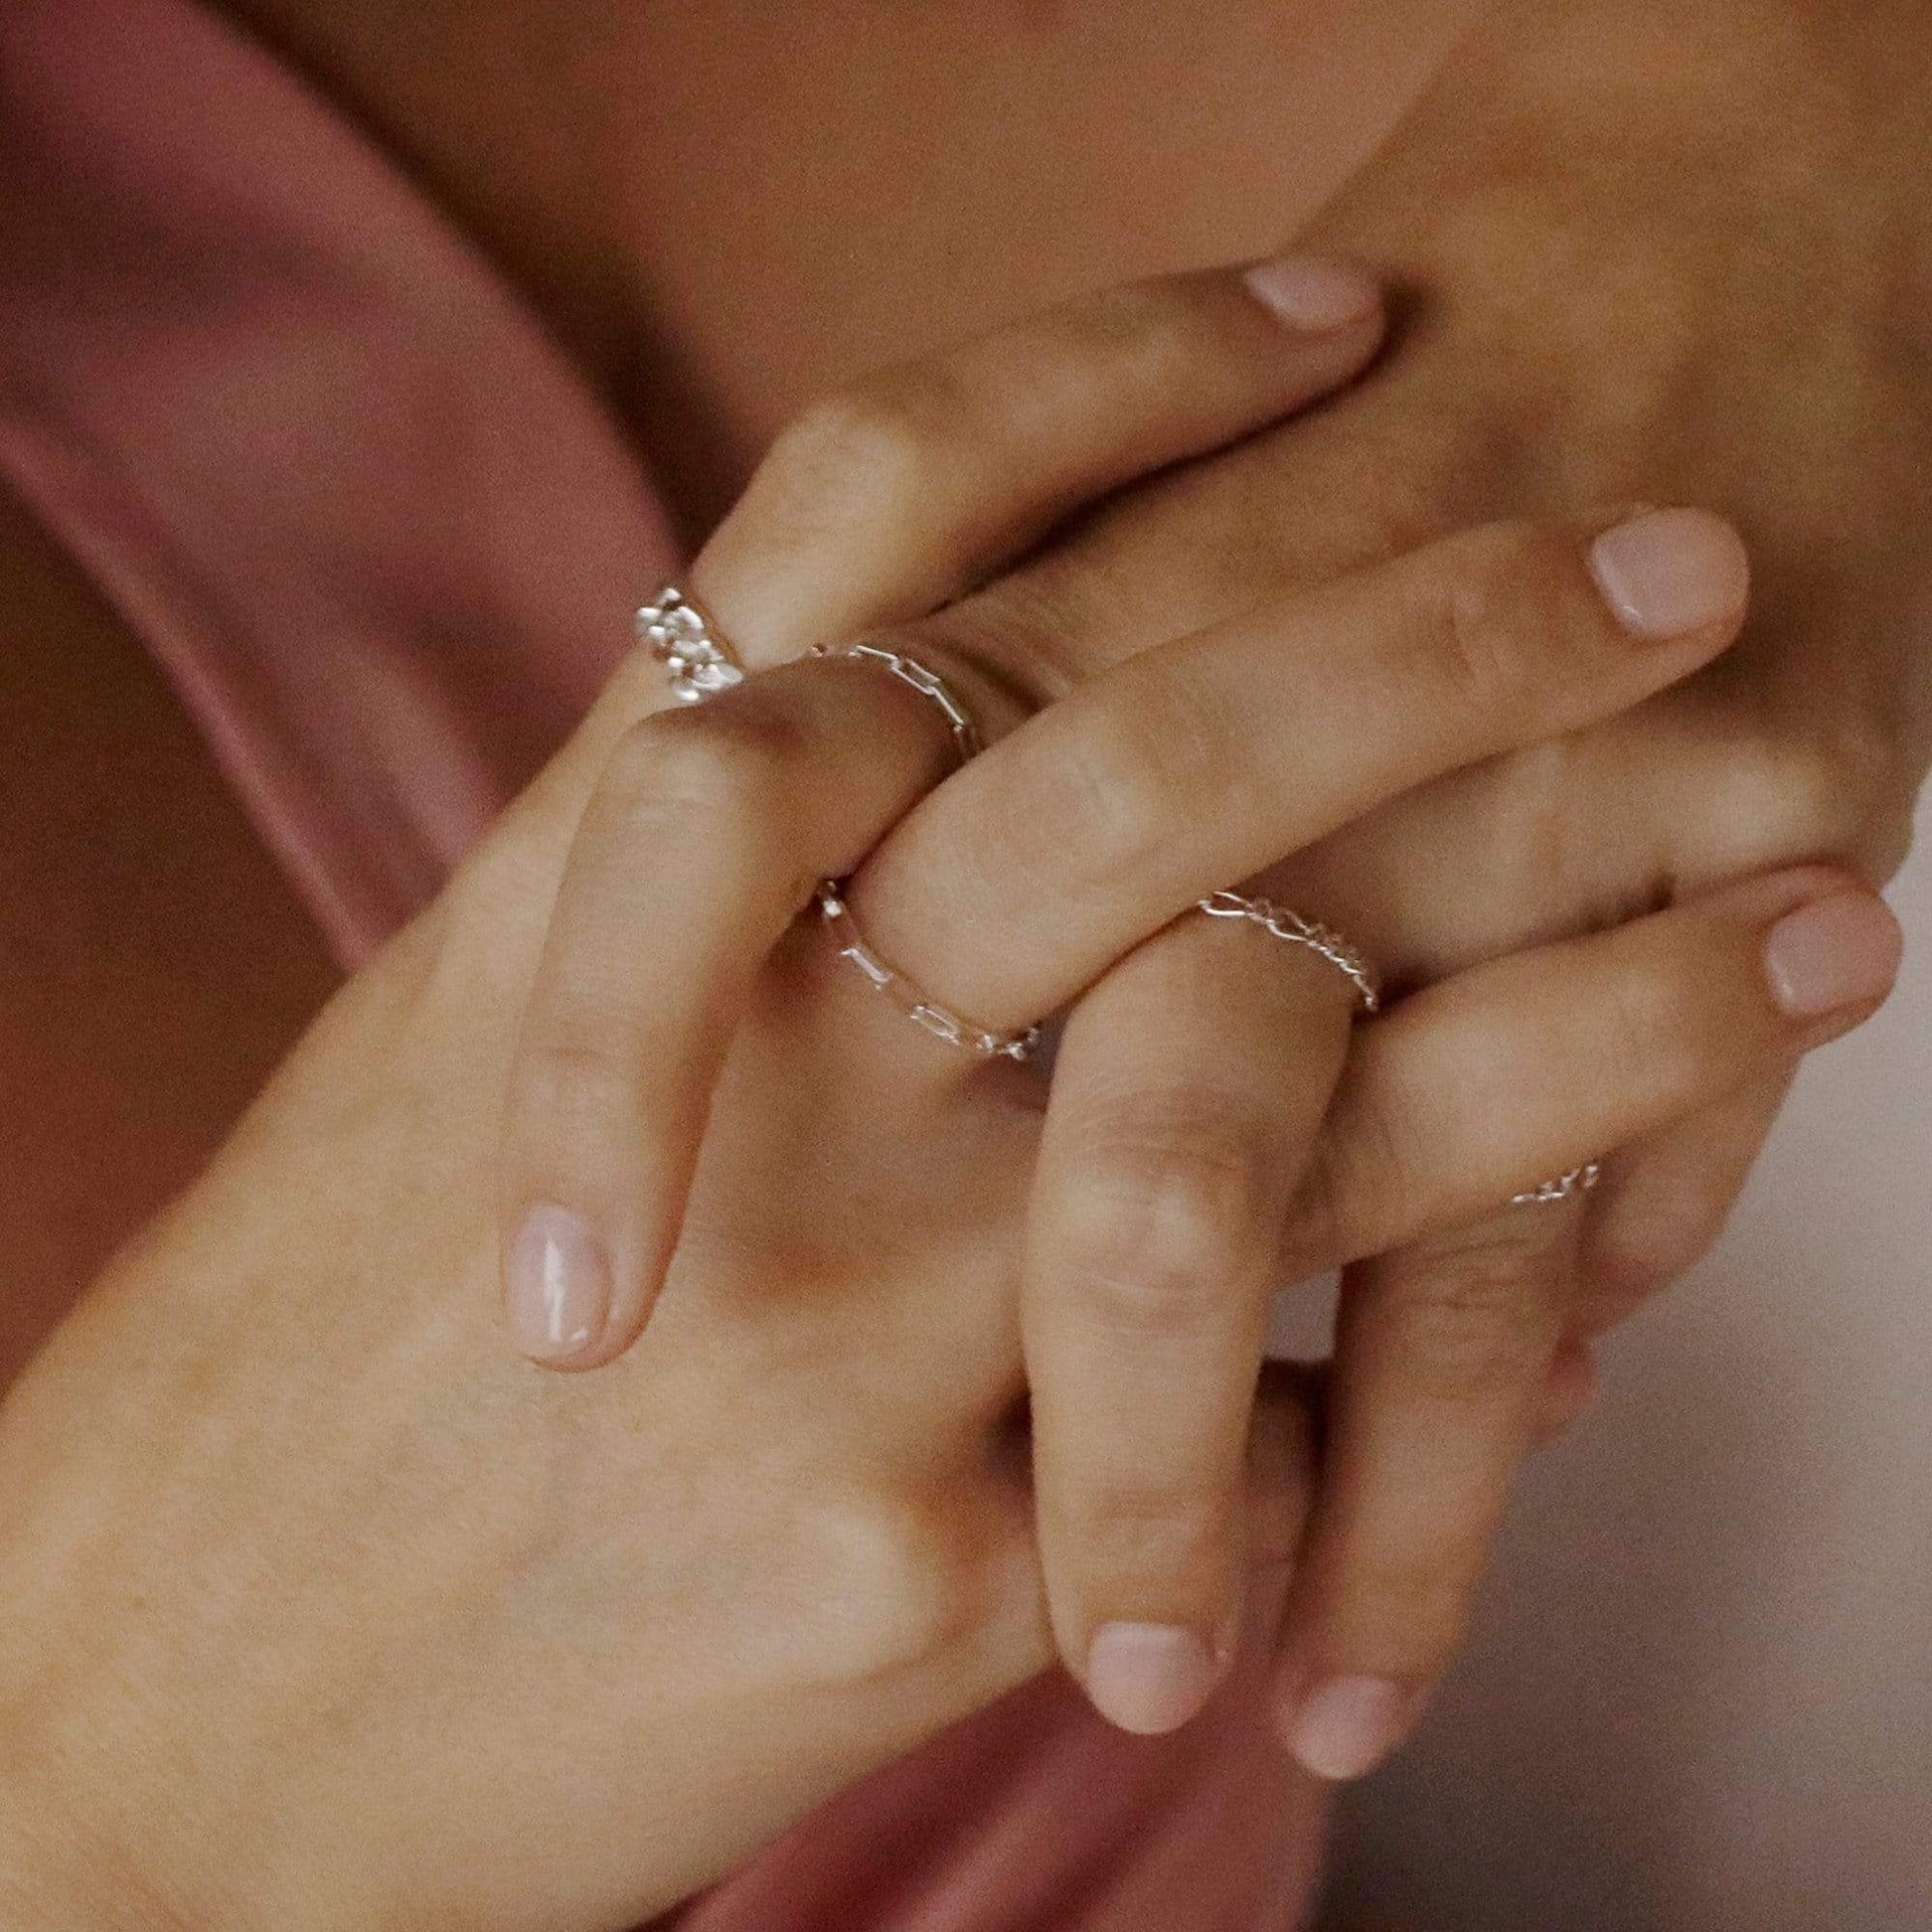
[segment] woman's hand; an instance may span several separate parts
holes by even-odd
[[[641,1003],[597,1010],[598,1025],[657,1017],[673,1049],[702,1052],[717,1018],[706,946],[761,915],[757,805],[778,801],[811,866],[849,863],[947,766],[947,735],[900,685],[849,665],[781,671],[715,715],[655,719],[661,672],[640,652],[436,903],[334,1001],[202,1182],[124,1253],[0,1408],[0,1915],[55,1927],[619,1928],[709,1882],[831,1792],[1043,1669],[1050,1657],[1014,1417],[1022,1389],[1013,1260],[1040,1122],[1030,1093],[930,1077],[932,1042],[889,1031],[815,934],[793,933],[724,994],[737,1030],[711,1058],[710,1130],[666,1298],[646,1347],[597,1378],[541,1373],[505,1350],[494,1322],[498,1136],[521,1025],[597,965],[644,977]],[[1336,336],[1296,330],[1231,276],[1121,297],[1086,318],[1118,357],[1112,389],[1071,384],[1055,419],[999,418],[962,446],[953,414],[908,425],[912,459],[988,458],[966,489],[905,494],[906,542],[886,551],[872,518],[809,539],[853,625],[924,604],[1088,491],[1233,432],[1353,371],[1374,342],[1372,313]],[[1294,1547],[1310,1459],[1306,1409],[1283,1377],[1257,1423],[1251,1553],[1279,1564]],[[747,586],[842,505],[835,468],[814,495],[797,483],[736,524]],[[1191,329],[1222,355],[1221,387],[1171,384]],[[569,895],[611,858],[642,896]],[[791,439],[792,458],[867,412],[849,403]],[[589,1075],[595,1059],[540,1051],[517,1064]],[[637,914],[652,954],[599,954]],[[633,1035],[586,1035],[633,1078]]]
[[[1899,862],[1932,738],[1923,543],[1932,447],[1921,353],[1931,294],[1922,194],[1931,73],[1912,9],[1881,3],[1852,27],[1811,6],[1701,0],[1669,16],[1618,0],[1567,0],[1559,8],[1507,6],[1451,65],[1423,108],[1316,232],[1408,291],[1406,325],[1371,378],[1311,418],[1126,493],[1024,568],[922,625],[906,649],[950,650],[1048,701],[1122,658],[1488,516],[1573,516],[1606,501],[1708,501],[1731,514],[1750,539],[1758,591],[1742,643],[1698,676],[1590,728],[1456,772],[1363,819],[1266,876],[1260,888],[1341,927],[1404,987],[1676,901],[1761,869],[1824,858],[1878,881]],[[1787,1061],[1636,1141],[1577,1141],[1549,1173],[1609,1153],[1590,1200],[1485,1216],[1348,1278],[1326,1495],[1293,1618],[1306,1690],[1335,1678],[1397,1688],[1370,1700],[1402,1720],[1352,1726],[1286,1713],[1305,1757],[1332,1773],[1366,1768],[1413,1714],[1457,1638],[1510,1469],[1554,1365],[1560,1407],[1588,1398],[1588,1342],[1691,1263],[1714,1240],[1790,1080]],[[1897,940],[1875,920],[1861,943],[1867,985],[1882,984]],[[1431,1153],[1391,1118],[1386,1185]],[[1125,1063],[1136,1030],[1125,1022],[1100,1055]],[[1419,1482],[1417,1443],[1429,1443],[1434,1480]]]
[[[1619,711],[1712,657],[1741,621],[1745,574],[1736,539],[1715,519],[1678,511],[1583,529],[1482,531],[1151,650],[1047,709],[927,798],[863,870],[849,896],[880,952],[947,1008],[1004,1035],[1083,994],[1060,1052],[1027,1269],[1026,1324],[1049,1593],[1062,1652],[1109,1715],[1151,1731],[1192,1715],[1224,1664],[1243,1560],[1233,1497],[1264,1313],[1292,1207],[1298,1255],[1320,1266],[1371,1223],[1383,1243],[1451,1224],[1596,1149],[1645,1131],[1862,1017],[1883,987],[1780,1001],[1760,955],[1773,926],[1785,950],[1813,916],[1891,925],[1848,880],[1823,873],[1770,882],[1729,925],[1722,902],[1412,1002],[1362,1038],[1367,1085],[1342,1072],[1353,990],[1325,961],[1185,914],[1196,900],[1440,773]],[[600,778],[564,882],[514,1083],[506,1192],[510,1307],[533,1354],[569,1368],[606,1362],[636,1333],[691,1215],[685,1200],[721,1059],[755,994],[759,965],[822,875],[842,875],[953,752],[939,713],[874,668],[825,662],[765,673],[695,713],[646,721]],[[900,501],[923,502],[922,477],[983,473],[1017,393],[1040,445],[1076,450],[1094,433],[1087,402],[1121,340],[1115,296],[1102,330],[1080,309],[1015,340],[1064,348],[1056,362],[997,338],[786,439],[696,574],[707,599],[754,664],[781,661],[816,633],[808,528],[865,529],[881,509],[868,453],[889,448]],[[908,1083],[1020,1091],[864,1002],[853,1027]],[[1137,312],[1176,341],[1165,362],[1184,390],[1218,391],[1190,359],[1226,350],[1187,307],[1227,295],[1208,278]],[[1397,1195],[1372,1150],[1410,1145],[1406,1119],[1385,1126],[1389,1087],[1426,1065],[1444,1091],[1408,1090],[1432,1157]],[[877,636],[947,668],[945,618]],[[907,576],[912,605],[966,571]],[[1112,468],[1057,457],[1046,474]],[[1709,986],[1684,970],[1708,946]],[[799,602],[772,594],[792,570]]]

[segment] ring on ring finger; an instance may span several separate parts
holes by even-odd
[[[1601,1163],[1592,1162],[1568,1172],[1531,1190],[1512,1197],[1511,1207],[1526,1207],[1554,1205],[1587,1195],[1597,1187],[1602,1177]]]

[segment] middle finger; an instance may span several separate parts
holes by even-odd
[[[1241,1456],[1262,1356],[1281,1227],[1343,1060],[1357,991],[1328,960],[1240,921],[1192,915],[1165,929],[1114,968],[1072,1013],[1060,1046],[1036,1177],[1023,1272],[1022,1327],[1032,1404],[1035,1486],[1047,1598],[1060,1653],[1104,1716],[1141,1734],[1171,1730],[1196,1715],[1227,1662],[1242,1603]]]

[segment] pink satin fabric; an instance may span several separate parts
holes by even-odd
[[[630,608],[675,563],[667,526],[633,453],[515,293],[369,145],[274,61],[185,0],[9,0],[0,14],[0,473],[82,564],[158,658],[252,817],[347,964],[354,964],[434,893],[453,862],[571,726],[626,644]],[[1042,1680],[841,1800],[683,1915],[689,1932],[1257,1932],[1301,1923],[1314,1883],[1325,1807],[1270,1744],[1252,1663],[1209,1717],[1173,1741],[1129,1741],[1094,1720],[1063,1679]]]

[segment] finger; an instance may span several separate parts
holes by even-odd
[[[1654,1132],[1861,1024],[1886,997],[1898,966],[1902,937],[1884,903],[1854,875],[1817,866],[1755,879],[1599,935],[1557,943],[1483,965],[1423,990],[1360,1029],[1285,1233],[1284,1276],[1301,1279],[1473,1219],[1515,1194]]]
[[[1571,1329],[1560,1342],[1538,1399],[1532,1433],[1533,1444],[1539,1448],[1561,1437],[1594,1405],[1600,1393],[1600,1376],[1591,1341],[1573,1332],[1576,1319],[1574,1297],[1571,1303]]]
[[[1275,608],[1131,659],[1031,720],[910,817],[867,867],[855,888],[869,928],[894,959],[946,1004],[995,1029],[1027,1024],[1079,992],[1114,958],[1205,894],[1255,872],[1429,777],[1516,744],[1561,733],[1683,676],[1730,641],[1742,617],[1748,571],[1730,527],[1698,511],[1651,514],[1596,539],[1520,524],[1465,534]]]
[[[746,666],[771,667],[822,641],[845,640],[897,619],[923,616],[1096,497],[1158,467],[1203,453],[1300,407],[1355,377],[1379,347],[1383,321],[1374,283],[1349,265],[1294,258],[1169,277],[1095,293],[861,384],[818,404],[779,437],[738,504],[694,563],[689,580]],[[520,878],[561,869],[569,834],[615,744],[641,718],[670,704],[659,667],[640,650],[618,670],[570,742],[507,814],[479,857],[485,863],[507,852]],[[1003,709],[1018,717],[1012,686],[935,643],[919,654],[947,666],[983,723]]]
[[[1506,1208],[1465,1229],[1427,1239],[1347,1271],[1339,1320],[1322,1478],[1313,1524],[1290,1597],[1277,1694],[1279,1719],[1291,1751],[1310,1772],[1334,1780],[1358,1778],[1378,1765],[1407,1733],[1460,1641],[1519,1461],[1534,1440],[1570,1298],[1582,1202]]]
[[[511,1070],[503,1138],[501,1202],[506,1309],[519,1346],[549,1367],[588,1368],[610,1361],[639,1334],[675,1246],[717,1076],[765,956],[808,899],[818,879],[841,876],[952,762],[951,739],[937,711],[908,689],[863,665],[831,660],[785,667],[746,682],[705,706],[646,719],[617,743],[583,815],[556,905]]]
[[[1036,1494],[1049,1607],[1061,1655],[1103,1715],[1133,1732],[1169,1731],[1197,1715],[1229,1661],[1240,1614],[1243,1567],[1242,1455],[1263,1348],[1280,1226],[1345,1053],[1356,988],[1315,952],[1274,941],[1254,925],[1194,915],[1155,935],[1106,977],[1072,1013],[1060,1045],[1036,1178],[1023,1271],[1022,1324],[1033,1415]]]
[[[1262,875],[1260,889],[1289,900],[1319,902],[1398,983],[1426,982],[1552,937],[1597,928],[1738,877],[1824,858],[1852,864],[1878,881],[1863,829],[1888,820],[1833,757],[1756,720],[1741,724],[1736,690],[1721,680],[1701,677],[1559,741],[1530,746],[1420,786]],[[1481,866],[1444,864],[1444,853],[1481,854]]]
[[[809,410],[782,433],[742,499],[712,540],[694,577],[701,592],[745,644],[782,658],[818,641],[842,640],[888,619],[922,616],[1031,548],[1056,522],[1102,494],[1168,464],[1204,454],[1307,404],[1355,377],[1375,353],[1383,329],[1378,289],[1359,268],[1297,257],[1176,275],[1090,293],[942,353],[886,372]]]
[[[1579,1270],[1579,1292],[1571,1314],[1574,1334],[1585,1338],[1603,1334],[1631,1316],[1642,1304],[1690,1270],[1717,1241],[1789,1091],[1797,1066],[1785,1061],[1726,1096],[1619,1152],[1606,1166],[1586,1225]]]

